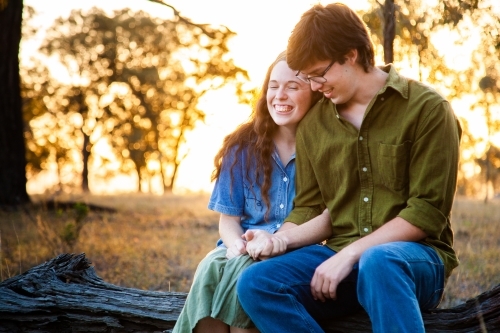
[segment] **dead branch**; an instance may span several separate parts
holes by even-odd
[[[23,274],[11,278],[0,283],[0,332],[21,332],[26,333],[65,332],[169,332],[173,327],[185,302],[187,293],[149,291],[122,287],[107,283],[97,276],[85,254],[62,254],[49,261],[32,268]],[[494,288],[458,306],[448,309],[438,309],[423,315],[428,333],[467,332],[500,332],[500,284]],[[365,312],[322,324],[327,333],[371,332],[371,324]]]

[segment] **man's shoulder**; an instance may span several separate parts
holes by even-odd
[[[446,101],[446,99],[443,94],[442,94],[429,84],[419,81],[411,79],[408,79],[408,83],[410,98],[418,98],[424,96],[426,96],[433,99],[442,101]]]
[[[299,125],[303,124],[304,123],[312,123],[316,122],[321,121],[321,116],[324,115],[326,110],[332,109],[333,106],[332,101],[324,97],[322,97],[316,104],[312,106],[301,121]]]
[[[395,69],[393,65],[379,67],[383,70],[387,72],[390,76],[388,85],[395,90],[399,91],[403,98],[409,98],[410,100],[421,99],[430,99],[436,101],[446,101],[446,99],[443,94],[442,94],[429,84],[425,83],[421,81],[410,78],[401,74]]]
[[[333,105],[331,101],[323,97],[313,106],[309,110],[300,122],[297,128],[297,136],[305,139],[308,135],[312,133],[317,133],[312,136],[314,136],[322,131],[319,129],[324,126],[325,122],[328,122],[328,117],[332,116],[331,113],[335,111],[333,111]]]

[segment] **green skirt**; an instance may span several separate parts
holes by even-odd
[[[211,317],[220,320],[230,326],[241,328],[251,328],[256,326],[251,321],[242,308],[238,300],[236,290],[236,283],[239,276],[243,269],[254,263],[253,259],[247,255],[240,256],[227,260],[225,256],[227,248],[216,248],[207,254],[207,255],[199,264],[195,273],[192,285],[181,313],[176,323],[172,333],[191,333],[199,320],[207,317]]]

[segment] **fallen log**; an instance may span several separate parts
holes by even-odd
[[[24,273],[6,280],[0,283],[0,332],[16,333],[73,332],[149,332],[170,332],[176,322],[186,298],[187,293],[171,292],[157,292],[121,287],[106,282],[97,276],[89,260],[82,254],[62,254],[45,263],[32,268]],[[450,332],[500,332],[500,284],[492,289],[458,306],[447,309],[438,309],[423,314],[427,332],[445,333]],[[330,333],[371,332],[370,320],[364,312],[323,324],[326,332]]]

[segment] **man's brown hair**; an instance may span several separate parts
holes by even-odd
[[[360,17],[351,9],[344,4],[336,3],[325,5],[317,4],[303,14],[300,20],[296,25],[289,39],[287,49],[287,62],[290,68],[300,70],[313,64],[318,61],[329,60],[334,60],[342,64],[345,62],[345,57],[348,52],[354,49],[358,51],[358,61],[367,73],[374,64],[374,48],[369,34],[368,29]]]

